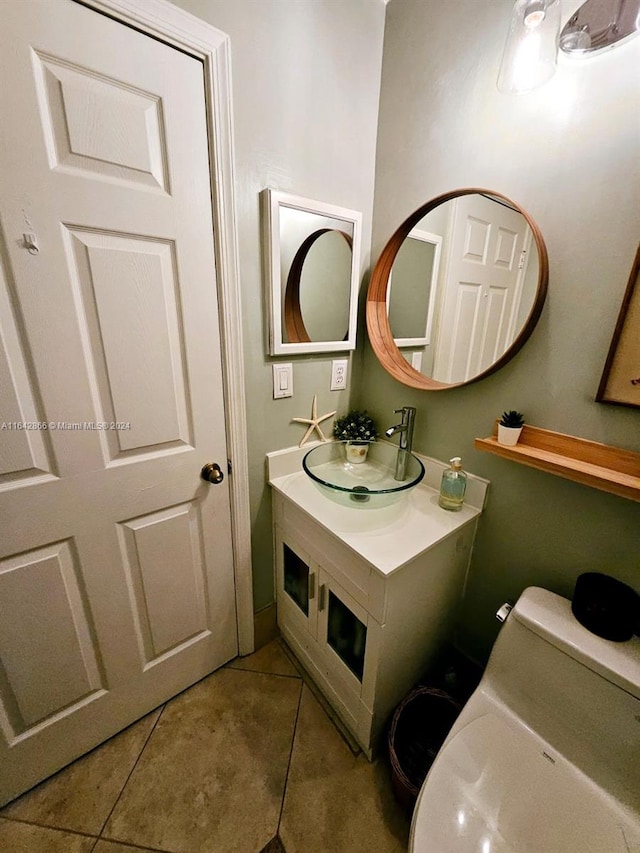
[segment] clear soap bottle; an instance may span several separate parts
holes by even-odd
[[[462,508],[467,482],[467,474],[462,470],[460,457],[453,457],[450,461],[450,467],[443,472],[441,483],[439,499],[439,506],[447,510],[458,511]]]

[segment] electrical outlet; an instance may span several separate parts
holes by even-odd
[[[330,390],[333,391],[346,389],[348,374],[348,359],[332,360],[332,366]]]

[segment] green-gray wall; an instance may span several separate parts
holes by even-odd
[[[279,358],[294,363],[294,398],[272,400],[272,358],[266,356],[259,192],[268,187],[363,212],[363,250],[360,269],[364,275],[370,264],[370,243],[373,197],[377,118],[385,8],[382,0],[173,0],[175,4],[226,33],[231,41],[236,177],[236,193],[242,299],[249,453],[254,589],[254,606],[256,610],[274,601],[270,495],[265,480],[265,453],[299,443],[305,428],[290,421],[293,416],[309,417],[313,394],[318,394],[318,412],[347,411],[349,391],[329,392],[331,359],[345,354]]]
[[[375,412],[384,427],[393,422],[392,409],[406,403],[418,407],[415,449],[443,460],[462,454],[466,469],[491,480],[488,505],[480,523],[460,623],[459,641],[474,657],[485,658],[498,627],[492,616],[504,599],[515,599],[526,585],[540,585],[570,596],[576,576],[587,569],[608,572],[640,590],[640,505],[473,450],[473,437],[491,434],[494,419],[506,408],[522,410],[530,424],[640,451],[640,411],[593,402],[640,235],[640,38],[582,63],[561,59],[556,76],[546,86],[525,96],[499,95],[495,83],[513,0],[391,0],[387,9],[377,155],[372,257],[376,258],[391,233],[407,215],[431,197],[460,186],[490,187],[518,201],[537,221],[546,240],[550,263],[549,294],[540,322],[522,352],[500,372],[469,387],[439,392],[416,392],[397,383],[381,369],[367,344],[354,402]],[[564,1],[564,19],[579,4]]]
[[[444,459],[461,453],[467,469],[492,480],[488,507],[480,524],[461,621],[460,642],[475,656],[484,658],[495,635],[493,612],[504,599],[516,597],[527,584],[539,584],[569,595],[577,574],[590,568],[609,572],[640,589],[640,505],[473,451],[473,437],[490,433],[493,420],[505,408],[521,409],[532,424],[640,451],[640,412],[593,402],[640,232],[640,134],[638,86],[640,39],[579,64],[562,60],[556,77],[542,89],[523,97],[499,95],[495,81],[513,0],[391,0],[386,10],[382,0],[173,0],[178,5],[229,34],[232,48],[237,203],[246,361],[255,609],[273,601],[270,498],[264,475],[264,454],[299,442],[301,428],[290,419],[307,413],[316,392],[320,411],[346,410],[349,401],[374,411],[383,426],[393,421],[391,409],[407,403],[418,407],[417,450]],[[259,192],[266,186],[363,211],[363,277],[393,230],[415,208],[438,193],[467,185],[488,186],[517,200],[539,222],[550,253],[550,290],[541,321],[523,351],[499,373],[467,388],[435,393],[417,392],[396,383],[378,366],[361,328],[350,391],[329,392],[331,355],[294,358],[294,398],[271,400],[271,359],[265,355]],[[579,0],[562,0],[566,18]]]

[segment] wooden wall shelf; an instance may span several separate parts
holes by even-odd
[[[497,420],[492,437],[475,439],[474,445],[476,449],[494,454],[625,498],[640,502],[640,453],[610,446],[596,442],[531,426],[525,425],[518,444],[513,447],[499,444],[497,440]]]

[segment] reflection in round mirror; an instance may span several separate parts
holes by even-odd
[[[352,266],[353,223],[334,217],[282,205],[279,212],[281,303],[281,326],[284,343],[300,343],[344,340],[349,328]]]
[[[285,342],[335,341],[344,340],[348,333],[350,302],[350,288],[343,285],[350,281],[352,257],[352,238],[345,231],[329,228],[323,228],[315,231],[302,242],[292,261],[285,289],[284,314]]]
[[[371,344],[382,365],[399,381],[416,388],[436,390],[467,384],[496,371],[520,349],[533,330],[542,309],[547,289],[548,267],[546,248],[537,225],[523,209],[502,194],[482,189],[463,189],[440,196],[415,211],[392,236],[374,268],[367,298],[367,325]]]
[[[387,305],[390,325],[396,344],[400,347],[428,347],[431,343],[435,299],[439,274],[442,237],[421,228],[415,228],[408,234],[397,255],[390,275],[387,291]]]

